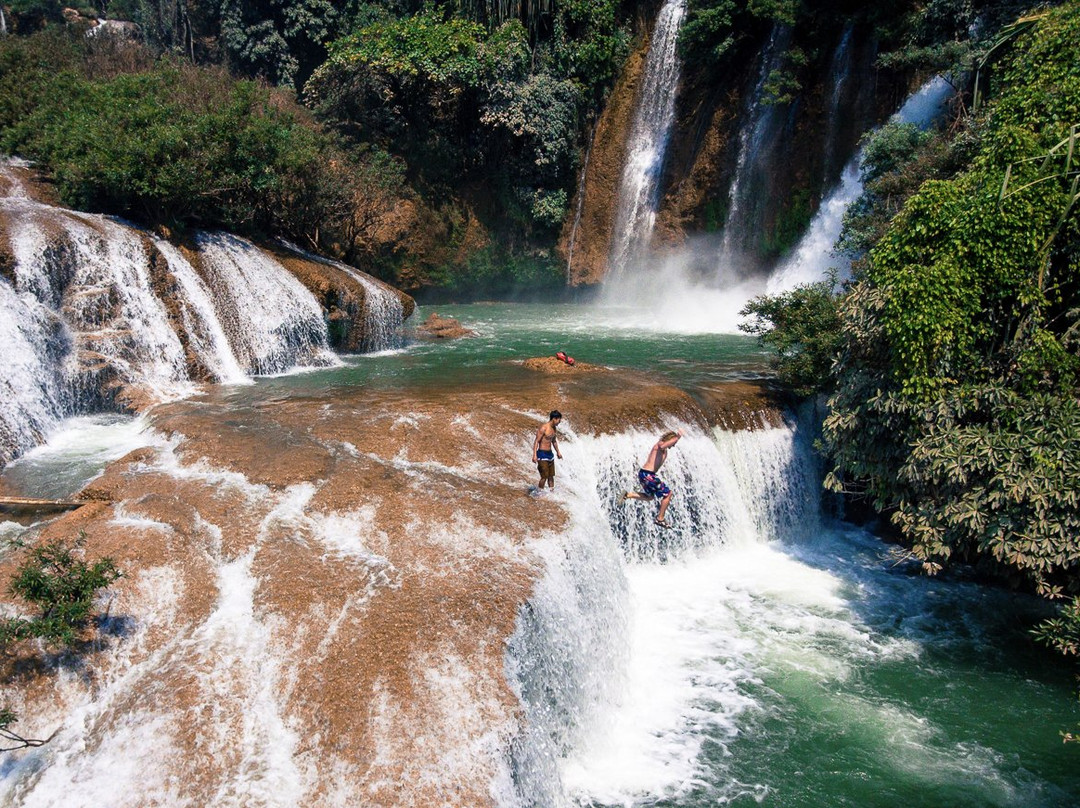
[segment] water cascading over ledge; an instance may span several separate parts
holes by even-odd
[[[680,68],[677,46],[679,33],[686,10],[685,0],[667,0],[657,16],[646,61],[635,114],[630,132],[628,154],[616,203],[615,222],[610,261],[612,268],[608,276],[618,276],[650,246],[660,189],[660,183],[670,131],[673,123]]]
[[[412,299],[354,269],[287,250],[271,252],[226,233],[197,233],[182,247],[132,225],[111,218],[64,209],[33,198],[31,174],[26,165],[11,160],[2,166],[0,215],[0,336],[10,355],[0,371],[0,466],[37,444],[59,420],[73,415],[99,411],[139,411],[148,405],[189,395],[199,383],[238,383],[256,375],[283,373],[295,367],[327,365],[337,361],[332,350],[360,351],[389,349],[401,344],[403,320],[412,312]]]
[[[809,419],[792,419],[753,430],[690,429],[670,456],[661,474],[676,493],[668,513],[675,527],[667,532],[651,524],[656,505],[621,500],[645,449],[657,436],[641,430],[578,439],[574,450],[586,456],[583,475],[572,480],[576,514],[562,547],[545,552],[546,573],[519,615],[517,631],[508,647],[507,673],[524,705],[526,719],[513,747],[514,791],[501,800],[502,805],[540,805],[560,808],[582,804],[623,804],[627,793],[596,793],[597,783],[612,777],[622,787],[651,775],[628,773],[635,764],[618,761],[619,750],[600,751],[606,746],[627,742],[626,754],[642,752],[630,735],[646,739],[660,758],[650,786],[661,791],[682,778],[693,779],[703,739],[688,732],[666,753],[656,739],[686,730],[651,715],[637,717],[637,726],[621,728],[610,725],[617,706],[644,696],[635,692],[627,639],[634,618],[627,590],[628,569],[655,567],[676,561],[691,563],[695,554],[715,552],[718,548],[778,541],[803,541],[818,529],[820,521],[820,463],[812,447]],[[712,696],[720,706],[709,720],[730,725],[748,703],[727,693],[721,677]],[[581,764],[581,758],[611,758],[611,767]],[[645,791],[639,781],[629,791]],[[708,693],[707,678],[697,684]]]
[[[565,225],[558,251],[567,259],[567,281],[569,285],[601,283],[609,269],[616,243],[635,238],[635,234],[627,229],[635,224],[617,212],[629,172],[637,177],[629,183],[635,186],[628,207],[635,207],[644,216],[654,209],[679,71],[674,51],[679,26],[685,13],[685,3],[680,0],[668,0],[657,16],[650,35],[627,58],[618,81],[592,131],[571,215]],[[643,127],[659,136],[643,149],[634,150],[634,131],[641,132]],[[621,239],[615,232],[622,229]]]

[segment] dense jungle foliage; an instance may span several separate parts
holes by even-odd
[[[62,201],[170,228],[223,227],[255,237],[280,235],[362,267],[411,291],[434,289],[457,295],[509,294],[524,289],[545,293],[563,286],[564,270],[556,250],[594,124],[632,48],[642,41],[660,3],[631,0],[345,0],[89,0],[69,6],[56,0],[4,0],[7,35],[0,40],[0,148],[30,158],[55,179]],[[925,15],[912,0],[881,9],[811,0],[690,0],[680,44],[689,84],[734,86],[774,24],[794,25],[796,41],[767,82],[775,104],[790,104],[829,56],[821,44],[855,18],[873,39],[891,43]],[[769,247],[775,253],[796,238],[812,211],[807,190],[784,211]],[[930,28],[940,37],[965,24],[940,13]],[[97,18],[134,22],[134,27],[91,28]],[[821,183],[819,166],[807,183]]]
[[[523,288],[542,292],[562,285],[563,271],[552,251],[572,194],[587,119],[595,115],[629,49],[631,21],[615,0],[455,5],[392,0],[378,3],[293,0],[255,3],[244,0],[114,0],[68,9],[53,0],[15,0],[3,6],[11,35],[0,38],[0,149],[29,158],[54,179],[62,202],[177,230],[187,227],[222,227],[256,237],[281,235],[363,267],[412,291],[432,287],[463,294],[508,294]],[[134,20],[135,28],[90,29],[91,18]]]
[[[868,138],[864,154],[865,195],[849,213],[844,239],[850,249],[862,252],[851,283],[836,295],[828,284],[799,291],[819,313],[809,327],[811,339],[793,330],[788,320],[799,298],[757,300],[746,310],[779,349],[780,371],[807,388],[830,393],[823,441],[835,464],[826,485],[865,499],[892,520],[909,552],[930,574],[963,563],[1064,604],[1059,616],[1038,629],[1039,637],[1065,654],[1080,655],[1080,211],[1080,164],[1080,64],[1075,57],[1080,35],[1080,4],[1038,10],[999,30],[968,63],[974,91],[947,131],[928,136],[897,126],[882,127]],[[821,370],[808,380],[806,367]]]

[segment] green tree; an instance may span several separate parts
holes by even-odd
[[[1077,404],[1080,369],[1080,220],[1077,215],[1079,171],[1073,158],[1080,119],[1080,79],[1075,68],[1075,43],[1080,35],[1080,6],[1067,4],[1044,13],[1012,46],[991,84],[990,101],[970,125],[978,132],[965,167],[951,177],[923,182],[871,247],[863,274],[840,305],[842,344],[823,438],[836,463],[828,487],[868,497],[876,508],[890,515],[914,557],[931,573],[956,563],[972,563],[1000,577],[1054,599],[1080,595],[1080,554],[1077,498],[1080,485],[1080,408]],[[1060,650],[1074,654],[1078,625],[1075,599],[1058,617],[1044,626],[1040,635]],[[902,151],[893,144],[874,160],[887,165]],[[902,170],[902,156],[878,180]],[[917,154],[933,144],[911,144]]]
[[[58,539],[30,548],[28,557],[18,567],[9,587],[9,593],[27,604],[34,613],[28,617],[7,617],[0,621],[0,651],[8,655],[25,641],[39,640],[48,646],[64,649],[73,647],[84,638],[100,591],[115,582],[121,575],[112,559],[107,557],[90,562],[81,558],[85,537],[81,534],[73,543]],[[0,741],[7,744],[0,752],[46,743],[50,739],[31,739],[23,737],[10,728],[18,719],[13,710],[0,708]]]
[[[262,77],[275,84],[302,87],[315,68],[326,58],[325,45],[339,33],[339,25],[343,12],[337,7],[341,5],[347,13],[349,3],[336,4],[326,0],[270,0],[266,3],[249,0],[220,0],[220,25],[221,41],[230,63],[242,75]]]
[[[0,622],[0,649],[8,650],[14,642],[35,638],[55,646],[70,647],[78,641],[88,624],[98,592],[114,583],[121,575],[112,559],[107,557],[89,563],[81,558],[85,537],[81,535],[73,542],[57,539],[29,549],[29,556],[18,568],[9,586],[10,594],[24,601],[37,612],[33,617],[9,617]]]
[[[773,364],[779,379],[797,395],[808,396],[831,389],[830,369],[838,354],[841,342],[838,298],[834,291],[834,280],[829,280],[801,286],[776,296],[760,296],[750,301],[740,312],[741,316],[754,318],[739,325],[740,330],[758,336],[761,343],[775,353]]]

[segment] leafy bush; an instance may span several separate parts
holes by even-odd
[[[830,370],[840,348],[840,322],[833,280],[801,286],[780,295],[756,297],[739,312],[741,316],[755,318],[739,325],[740,330],[758,336],[762,344],[775,352],[773,365],[780,380],[799,396],[808,396],[831,388]]]
[[[934,136],[932,132],[922,130],[914,123],[889,122],[864,136],[861,141],[862,156],[860,166],[860,172],[863,183],[870,183],[910,162],[916,155]]]
[[[529,38],[522,24],[514,19],[489,32],[473,21],[450,17],[430,6],[408,18],[380,20],[332,43],[330,59],[314,74],[304,93],[321,114],[356,140],[368,140],[401,155],[411,171],[410,179],[449,198],[452,189],[472,183],[482,184],[501,196],[521,196],[523,204],[506,205],[505,212],[522,211],[523,225],[550,229],[557,201],[572,183],[582,94],[578,83],[545,70],[531,71]]]
[[[841,303],[841,350],[823,436],[837,466],[827,479],[829,487],[867,496],[878,509],[889,513],[914,555],[930,573],[959,562],[970,563],[1052,598],[1075,597],[1080,591],[1077,493],[1080,489],[1080,350],[1080,221],[1072,155],[1079,139],[1072,124],[1080,122],[1080,79],[1075,68],[1075,43],[1080,35],[1080,7],[1070,3],[1043,13],[1015,43],[993,79],[991,101],[972,126],[979,136],[962,147],[971,159],[955,176],[923,182],[871,245],[864,275]],[[934,143],[910,143],[901,129],[884,133],[870,164],[879,184],[908,170]],[[1040,635],[1060,650],[1075,653],[1080,627],[1074,600]],[[916,160],[904,162],[907,151],[915,150]]]
[[[401,186],[400,171],[376,149],[345,151],[289,98],[254,82],[231,80],[224,71],[166,60],[136,72],[100,78],[88,76],[83,69],[86,45],[42,36],[46,48],[36,49],[29,43],[0,44],[0,64],[13,67],[10,82],[24,81],[24,91],[0,102],[0,145],[38,162],[54,176],[63,203],[79,208],[118,214],[151,224],[224,228],[253,235],[279,234],[329,252],[356,241],[357,203],[368,197],[366,183],[375,183],[383,191]],[[9,74],[5,71],[0,86],[9,83]]]
[[[0,652],[10,652],[13,646],[25,640],[38,639],[57,647],[66,648],[77,644],[83,637],[91,616],[95,600],[101,590],[115,582],[121,575],[112,559],[107,557],[89,563],[80,558],[84,537],[81,533],[73,543],[58,539],[32,548],[27,559],[19,565],[9,587],[10,594],[23,600],[37,612],[32,617],[10,617],[0,620]],[[50,739],[27,739],[10,729],[19,717],[7,707],[0,709],[0,742],[12,745],[0,747],[1,751],[40,746]]]
[[[121,575],[111,558],[105,558],[89,563],[78,557],[85,539],[81,536],[72,543],[58,539],[30,549],[28,558],[18,568],[10,586],[10,593],[26,602],[38,611],[32,618],[8,618],[0,622],[0,648],[7,649],[13,642],[38,637],[54,645],[69,646],[78,641],[89,620],[98,591],[112,584]]]

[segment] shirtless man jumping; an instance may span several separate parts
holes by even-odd
[[[562,419],[561,413],[557,410],[552,410],[549,415],[549,420],[538,429],[534,442],[532,460],[537,466],[540,477],[538,490],[542,491],[546,480],[550,489],[554,487],[555,466],[554,462],[556,454],[559,459],[563,457],[559,451],[558,442],[557,428]]]
[[[664,518],[671,501],[672,493],[669,487],[659,478],[658,473],[667,457],[668,450],[676,444],[683,435],[683,430],[665,432],[652,448],[645,463],[637,473],[644,492],[627,492],[624,496],[624,501],[634,499],[648,500],[656,498],[660,499],[660,507],[654,523],[665,528],[672,527]]]

